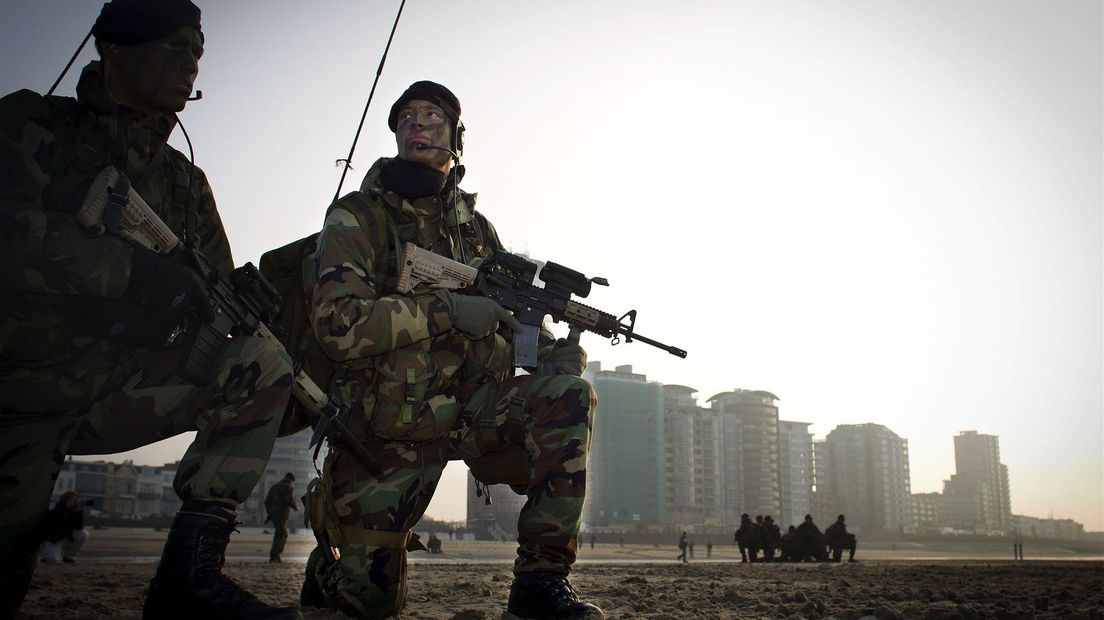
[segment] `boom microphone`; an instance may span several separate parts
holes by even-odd
[[[425,150],[438,150],[446,152],[450,154],[454,160],[459,160],[459,155],[452,150],[447,148],[423,143],[415,143],[415,149],[420,151]]]
[[[199,100],[203,98],[203,95],[202,90],[197,89],[194,96],[188,98],[187,101],[195,101]]]

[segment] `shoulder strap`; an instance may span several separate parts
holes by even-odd
[[[390,256],[378,256],[375,262],[375,280],[380,296],[396,292],[398,279],[401,272],[402,240],[396,221],[387,208],[364,193],[359,191],[350,193],[333,204],[330,208],[344,208],[353,214],[362,230],[368,233],[379,230],[387,239],[377,239],[381,250],[386,245],[390,250]],[[387,270],[388,262],[393,266],[393,273]]]

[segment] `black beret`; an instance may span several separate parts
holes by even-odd
[[[431,81],[418,81],[408,87],[392,106],[388,118],[388,125],[391,131],[395,132],[397,128],[397,117],[400,109],[408,102],[414,100],[420,100],[427,101],[441,108],[454,122],[458,121],[461,110],[458,98],[446,87]]]
[[[292,481],[296,480],[294,474],[289,472],[288,474],[287,472],[284,478],[286,480]]]
[[[189,0],[112,0],[104,5],[92,29],[93,36],[99,41],[121,45],[138,45],[167,37],[183,27],[190,26],[200,31],[200,9]]]

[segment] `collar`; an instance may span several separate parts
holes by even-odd
[[[169,113],[145,114],[116,103],[109,94],[104,83],[102,63],[97,60],[90,63],[83,68],[76,90],[78,102],[93,114],[103,134],[109,137],[112,155],[119,161],[125,161],[131,173],[145,165],[157,150],[165,144],[176,125],[176,115]]]
[[[428,214],[433,207],[434,196],[429,196],[410,200],[386,189],[380,182],[380,170],[393,159],[384,157],[377,160],[366,174],[361,184],[360,191],[382,197],[385,203],[396,212],[417,219],[419,212]],[[446,225],[455,226],[473,221],[477,194],[470,194],[458,189],[460,200],[455,202],[456,209],[449,208],[453,205],[452,195],[453,187],[451,173],[442,193],[437,197],[440,201],[443,219]]]

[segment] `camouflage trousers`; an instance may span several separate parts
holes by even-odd
[[[107,385],[116,386],[101,398],[78,410],[48,413],[26,413],[0,407],[0,581],[5,567],[13,567],[37,548],[42,518],[47,510],[54,482],[67,455],[114,453],[134,449],[190,430],[199,432],[179,463],[173,484],[181,499],[224,499],[239,503],[248,497],[264,472],[290,393],[290,361],[284,353],[262,338],[243,337],[231,339],[218,362],[216,380],[209,386],[197,386],[176,375],[184,347],[166,351],[134,350],[138,353],[118,366]]]
[[[406,550],[422,547],[410,533],[430,502],[447,461],[464,459],[477,479],[486,484],[506,483],[528,496],[518,518],[518,549],[513,572],[546,571],[568,574],[574,561],[586,483],[586,465],[596,401],[593,387],[584,379],[568,375],[546,376],[523,376],[479,388],[459,415],[448,437],[424,444],[371,442],[367,444],[385,470],[379,479],[366,471],[351,455],[338,451],[328,457],[321,485],[332,509],[325,516],[312,509],[312,524],[317,533],[324,529],[329,540],[313,551],[307,567],[307,580],[313,580],[330,604],[359,617],[379,618],[393,615],[404,607],[406,592]]]

